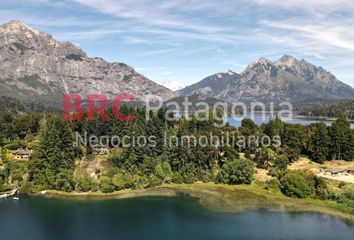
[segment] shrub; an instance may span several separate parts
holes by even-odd
[[[70,192],[74,190],[75,183],[73,179],[73,172],[72,170],[64,169],[60,169],[59,173],[55,175],[55,188],[56,190],[60,190],[68,192]]]
[[[5,185],[4,187],[5,183],[4,179],[0,176],[0,191],[3,191],[5,187]]]
[[[287,156],[285,155],[281,155],[277,156],[274,163],[274,167],[280,170],[286,170],[289,163],[289,160]]]
[[[119,173],[113,176],[112,182],[116,189],[119,190],[125,189],[134,188],[135,186],[133,175],[128,172],[120,171],[119,172]]]
[[[148,178],[148,186],[151,187],[155,187],[161,185],[163,183],[161,179],[162,178],[160,178],[156,176],[151,174]]]
[[[324,179],[313,174],[309,174],[302,171],[288,171],[279,175],[282,192],[286,195],[292,197],[304,198],[309,197],[313,197],[321,199],[328,199],[330,195],[328,187],[326,182]]]
[[[37,191],[35,185],[34,187],[33,183],[27,182],[23,182],[19,191],[20,191],[21,194],[32,194],[36,192]]]
[[[108,160],[110,162],[115,166],[119,167],[123,167],[126,162],[126,158],[120,153],[114,152],[114,153],[109,155]]]
[[[295,172],[288,172],[282,177],[280,181],[281,185],[281,189],[283,193],[287,196],[292,197],[302,198],[306,198],[311,196],[311,189],[307,181],[302,175]]]
[[[328,187],[326,182],[323,178],[315,176],[314,175],[315,185],[314,184],[315,191],[315,195],[320,199],[325,200],[323,199],[328,199],[329,195],[329,192]]]
[[[197,176],[198,180],[199,180],[205,183],[212,182],[214,181],[214,177],[212,173],[208,170],[199,170],[197,174]]]
[[[248,160],[233,160],[235,161],[228,162],[224,164],[222,168],[217,177],[217,181],[220,183],[231,184],[250,184],[253,178],[254,170],[254,165],[252,161]]]
[[[351,185],[349,184],[345,186],[342,189],[342,197],[347,199],[350,200],[354,201],[354,185]]]
[[[86,192],[90,191],[95,190],[95,185],[92,179],[88,176],[82,175],[84,176],[81,176],[76,179],[76,183],[77,183],[76,189],[81,192]]]
[[[163,162],[161,166],[166,177],[171,177],[172,173],[172,169],[170,164],[167,162]]]
[[[11,150],[15,150],[23,148],[26,148],[26,144],[25,141],[17,139],[13,142],[9,143],[4,146],[5,149]]]
[[[346,206],[350,209],[353,214],[354,212],[354,185],[352,184],[348,184],[344,186],[343,185],[342,190],[338,197],[338,202]]]
[[[183,182],[183,178],[180,172],[175,172],[174,174],[173,172],[172,178],[172,182],[178,184],[182,184]]]
[[[272,179],[267,181],[266,180],[266,185],[265,189],[269,190],[273,192],[279,192],[280,190],[280,185],[278,180],[276,179]]]
[[[187,164],[181,167],[180,171],[183,181],[183,183],[191,184],[195,182],[197,178],[196,175],[196,168],[194,164],[192,163],[187,163]]]
[[[100,190],[104,193],[110,193],[114,191],[114,186],[112,182],[112,179],[106,176],[104,176],[100,179],[100,183],[99,186]]]
[[[156,164],[155,171],[155,175],[162,180],[164,179],[165,175],[163,169],[159,163],[157,166]]]
[[[255,161],[257,165],[258,168],[262,168],[266,169],[270,166],[271,162],[273,162],[275,158],[275,154],[274,151],[270,148],[260,148],[256,153],[255,157]]]
[[[22,182],[23,181],[23,177],[21,173],[17,172],[13,174],[12,178],[12,182],[17,182],[15,181],[19,182]]]
[[[114,175],[114,176],[112,180],[113,185],[115,186],[116,190],[122,190],[126,188],[126,182],[124,176],[121,174],[118,174]]]

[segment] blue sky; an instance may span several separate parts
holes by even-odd
[[[78,45],[91,56],[98,56],[110,61],[117,61],[126,63],[156,82],[160,83],[166,80],[179,82],[187,85],[199,81],[208,75],[229,70],[240,72],[252,61],[262,56],[275,61],[285,54],[290,54],[298,58],[303,58],[332,72],[341,81],[354,86],[354,1],[348,0],[197,0],[164,1],[160,0],[116,0],[65,0],[61,1],[41,0],[18,0],[8,1],[0,0],[0,22],[4,23],[14,19],[20,20],[38,29],[49,33],[58,40],[72,42]]]

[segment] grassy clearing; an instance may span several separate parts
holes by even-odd
[[[335,160],[331,161],[325,161],[324,164],[320,164],[312,161],[307,157],[305,156],[301,156],[297,161],[291,164],[287,167],[291,170],[305,170],[305,171],[312,168],[320,167],[324,169],[332,169],[336,168],[347,169],[353,167],[354,167],[354,162],[352,161]]]

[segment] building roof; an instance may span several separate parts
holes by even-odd
[[[333,170],[332,168],[329,172],[333,174],[342,173],[340,172],[344,172],[347,170],[343,169],[335,168]]]
[[[101,149],[106,150],[108,150],[108,147],[99,146],[95,146],[91,148],[99,150]]]
[[[16,155],[29,155],[33,152],[30,150],[15,150],[10,152],[13,154]]]

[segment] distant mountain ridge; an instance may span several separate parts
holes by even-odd
[[[51,107],[61,108],[62,104],[62,97],[64,93],[79,94],[85,96],[90,93],[97,93],[104,94],[111,98],[122,93],[129,93],[134,95],[137,100],[143,100],[147,94],[152,94],[160,96],[164,99],[168,99],[176,96],[174,92],[150,80],[137,72],[131,67],[123,63],[110,63],[101,58],[89,58],[85,52],[70,42],[60,42],[54,39],[48,34],[41,32],[30,27],[19,21],[12,21],[0,26],[0,96],[4,96],[14,98],[24,102],[31,102],[42,103]]]
[[[214,74],[197,83],[175,92],[150,80],[137,72],[131,67],[123,63],[110,63],[101,58],[91,58],[80,48],[69,42],[59,42],[49,35],[34,29],[18,21],[13,21],[0,26],[0,96],[10,97],[26,103],[38,103],[55,108],[61,108],[63,94],[67,93],[85,95],[92,93],[99,93],[104,94],[111,98],[122,93],[130,93],[134,95],[137,101],[143,100],[146,95],[151,94],[157,95],[166,100],[179,96],[198,94],[208,98],[220,99],[227,102],[252,102],[259,101],[264,103],[285,101],[294,102],[306,101],[312,99],[338,100],[347,99],[354,99],[354,89],[338,80],[331,73],[304,60],[299,60],[291,56],[286,55],[274,62],[264,58],[260,58],[252,63],[241,73],[236,73],[232,71]],[[163,83],[173,89],[178,89],[181,85],[175,86],[170,82]]]
[[[180,90],[178,94],[185,95],[189,95],[200,94],[207,97],[217,98],[229,102],[242,102],[247,103],[259,101],[267,104],[271,102],[278,103],[283,101],[294,102],[304,101],[312,99],[326,99],[331,100],[350,99],[354,99],[354,89],[348,85],[341,82],[333,75],[321,67],[318,67],[304,60],[299,60],[289,55],[285,55],[277,61],[273,62],[265,58],[261,58],[249,64],[245,70],[239,74],[231,71],[224,73],[218,73],[210,76],[197,83]]]

